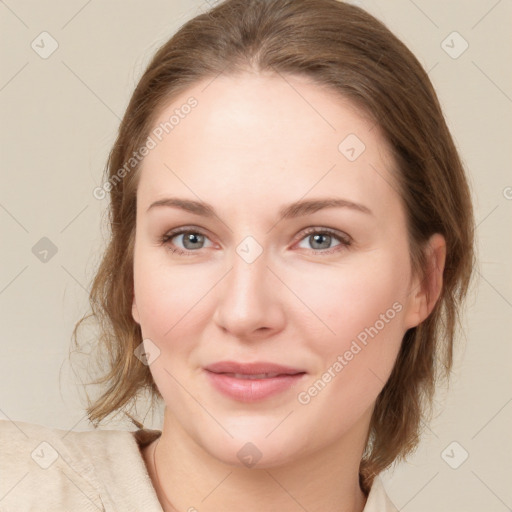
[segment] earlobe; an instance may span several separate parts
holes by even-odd
[[[422,280],[417,279],[414,283],[410,293],[409,310],[406,317],[406,328],[414,327],[418,325],[426,319],[432,311],[441,294],[443,283],[443,275],[446,258],[446,242],[442,234],[436,233],[429,240],[426,251],[426,267],[424,276]]]

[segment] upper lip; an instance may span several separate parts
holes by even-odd
[[[231,361],[220,361],[207,366],[204,368],[207,370],[214,373],[232,373],[239,374],[254,375],[270,373],[291,375],[301,373],[305,373],[305,371],[300,369],[289,367],[268,362],[263,362],[243,363]]]

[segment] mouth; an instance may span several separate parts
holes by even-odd
[[[249,377],[250,378],[268,378],[283,375],[295,375],[301,373],[306,373],[305,370],[281,365],[269,362],[262,362],[244,363],[232,361],[221,361],[209,365],[205,367],[205,370],[215,373],[222,374],[227,374],[241,378]]]
[[[214,389],[226,396],[237,401],[248,402],[259,401],[287,390],[297,384],[306,374],[305,370],[265,362],[259,363],[240,363],[228,361],[215,363],[204,368],[208,378]]]
[[[279,377],[281,376],[298,375],[306,372],[300,372],[291,374],[273,373],[266,373],[251,375],[253,374],[234,373],[220,372],[212,372],[217,373],[221,375],[225,375],[234,378],[239,379],[243,379],[258,380]]]

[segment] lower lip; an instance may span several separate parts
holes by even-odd
[[[207,370],[206,373],[212,385],[219,391],[231,398],[239,401],[250,402],[262,400],[277,394],[283,392],[298,383],[305,375],[305,373],[290,375],[283,375],[270,378],[258,379],[242,379],[223,374],[211,372]]]

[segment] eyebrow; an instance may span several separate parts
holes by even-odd
[[[364,205],[340,198],[328,198],[330,197],[307,200],[302,200],[286,205],[279,210],[279,214],[282,219],[289,219],[312,214],[320,210],[327,208],[347,208],[367,214],[373,215],[372,211]],[[178,208],[197,215],[210,218],[216,216],[215,209],[209,203],[181,198],[165,198],[154,202],[148,207],[147,211],[157,207],[171,207]]]

